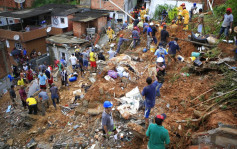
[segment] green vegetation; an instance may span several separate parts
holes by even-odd
[[[154,19],[159,20],[157,19],[161,19],[161,15],[163,10],[165,9],[168,13],[168,17],[167,22],[171,22],[177,15],[178,11],[173,5],[164,4],[166,5],[157,5],[154,13]]]
[[[207,51],[204,55],[206,58],[212,59],[213,58],[217,58],[218,56],[221,52],[221,50],[217,48],[213,48],[213,49]]]
[[[33,4],[33,7],[39,7],[43,6],[47,4],[69,4],[76,5],[80,4],[80,0],[35,0]]]

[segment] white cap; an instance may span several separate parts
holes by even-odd
[[[155,24],[152,22],[151,21],[149,25],[151,25],[151,26]]]
[[[164,62],[164,59],[162,57],[158,57],[157,62],[160,63]]]

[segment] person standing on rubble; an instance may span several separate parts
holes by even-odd
[[[163,27],[163,30],[161,30],[161,42],[164,47],[166,47],[168,40],[169,36],[169,32],[166,30],[167,26],[165,24]]]
[[[16,94],[14,89],[14,85],[11,85],[11,88],[9,92],[10,96],[11,99],[13,104],[12,104],[15,109],[17,106],[15,99],[16,101]]]
[[[90,60],[91,72],[96,72],[97,67],[96,60],[96,56],[94,52],[94,49],[92,49],[89,55],[90,56]]]
[[[62,67],[61,76],[61,85],[64,86],[62,85],[67,86],[68,86],[68,81],[67,80],[68,76],[67,72],[64,67]]]
[[[73,53],[69,59],[71,62],[73,70],[74,70],[78,67],[76,67],[77,65],[77,61],[78,61],[75,55]]]
[[[148,21],[148,19],[145,19],[145,22],[143,24],[143,34],[146,33],[149,26]]]
[[[128,25],[127,21],[126,20],[124,24],[123,22],[122,29],[122,30],[126,29]]]
[[[175,36],[178,26],[178,24],[177,26],[175,20],[172,20],[172,25],[170,27],[171,36]]]
[[[57,109],[56,106],[55,98],[56,99],[58,104],[59,102],[59,92],[57,86],[56,87],[54,83],[53,83],[51,88],[50,88],[52,103],[53,101],[53,107],[54,105],[55,109]]]
[[[189,17],[189,13],[186,9],[186,5],[185,7],[184,5],[182,14],[184,18],[184,23],[183,21],[184,28],[182,29],[186,31],[187,30],[188,30]]]
[[[155,118],[155,125],[154,123],[150,124],[146,132],[146,136],[150,138],[149,139],[147,147],[149,149],[165,149],[165,143],[167,146],[170,142],[169,134],[167,129],[166,129],[162,126],[162,122],[163,122],[165,118],[163,114],[161,115],[157,115]]]
[[[150,45],[151,45],[153,39],[152,36],[152,27],[154,24],[152,21],[149,25],[149,26],[147,30],[147,49],[150,49]]]
[[[178,10],[178,14],[177,23],[178,25],[182,23],[182,19],[183,15],[182,17],[183,8],[185,5],[185,3],[183,3],[176,9]]]
[[[135,49],[136,45],[139,45],[140,43],[140,38],[138,30],[137,32],[137,27],[135,26],[132,32],[133,44],[133,49]]]
[[[41,91],[38,96],[40,100],[42,103],[41,102],[42,106],[42,115],[45,116],[46,108],[49,108],[49,100],[48,102],[49,98],[49,97],[46,91],[46,88],[42,88]]]
[[[145,115],[144,113],[145,121],[145,127],[148,128],[149,121],[149,117],[151,109],[155,106],[156,89],[156,88],[158,84],[158,81],[157,80],[152,83],[152,79],[153,78],[149,77],[146,79],[146,83],[149,85],[145,87],[144,88],[142,92],[142,96],[145,96]],[[157,78],[155,77],[154,77],[155,79]]]
[[[108,27],[107,33],[109,40],[110,43],[112,41],[114,32],[112,28],[111,30],[111,27]]]
[[[163,48],[163,44],[160,42],[158,46],[156,52],[155,50],[154,58],[155,58],[159,59],[157,58],[162,57],[164,59],[163,63],[165,66],[165,56],[168,55],[168,51],[167,53],[166,49]]]
[[[136,27],[139,23],[138,15],[136,13],[134,19],[135,17],[135,19],[133,23],[133,27]]]
[[[83,58],[83,67],[85,68],[83,68],[86,72],[88,69],[88,64],[89,52],[86,50],[88,50],[88,46],[87,49],[82,52]]]
[[[105,138],[109,138],[110,135],[113,131],[115,135],[117,135],[117,131],[115,126],[114,123],[112,115],[112,108],[113,104],[109,101],[105,101],[103,105],[105,109],[102,114],[102,127],[104,140]]]
[[[41,71],[38,76],[38,80],[40,87],[40,89],[45,88],[46,88],[47,80],[47,78]]]
[[[160,90],[160,89],[162,86],[164,82],[165,70],[166,66],[165,68],[164,59],[165,58],[159,57],[156,62],[157,62],[156,67],[156,73],[157,71],[156,76],[158,83],[158,84],[156,88],[156,95],[157,97],[161,97]]]
[[[226,14],[224,16],[222,20],[223,22],[221,26],[221,29],[219,34],[217,38],[219,39],[222,33],[224,33],[227,41],[228,43],[228,38],[230,32],[231,35],[232,31],[233,19],[232,10],[231,8],[227,8],[226,10]]]
[[[168,60],[168,65],[169,65],[171,61],[175,61],[176,63],[176,51],[178,51],[182,56],[181,50],[180,52],[180,48],[177,42],[178,40],[177,36],[174,40],[174,41],[169,42],[169,43],[167,47],[169,49],[168,52],[169,55]]]
[[[145,22],[145,20],[146,10],[144,6],[142,6],[142,8],[140,12],[141,17],[141,21],[144,22]]]
[[[109,59],[113,59],[111,58],[115,57],[116,53],[113,49],[114,45],[111,44],[110,46],[110,50],[107,52],[109,55]]]
[[[198,33],[202,34],[202,30],[204,26],[203,27],[204,21],[204,17],[203,10],[201,9],[199,9],[198,23]]]
[[[116,53],[119,54],[121,45],[122,45],[124,41],[128,41],[130,40],[122,37],[125,35],[121,34],[120,35],[120,36],[117,48]]]
[[[20,91],[19,89],[19,94],[21,98],[22,104],[25,110],[26,108],[26,103],[27,95],[25,91],[24,86],[21,86]]]
[[[26,99],[27,106],[28,104],[29,114],[33,114],[32,113],[34,110],[34,115],[37,115],[38,108],[37,107],[37,100],[32,96],[29,96],[31,97]]]

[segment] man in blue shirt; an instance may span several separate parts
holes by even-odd
[[[126,20],[125,22],[122,26],[122,30],[126,29],[128,25],[128,24]]]
[[[152,83],[152,78],[150,77],[149,76],[146,80],[146,81],[148,85],[149,86],[144,87],[143,91],[142,92],[142,96],[145,96],[145,115],[144,113],[146,128],[148,128],[149,121],[149,117],[151,109],[152,108],[155,106],[156,89],[156,88],[158,84],[158,81],[157,80]],[[156,77],[155,78],[156,80]]]
[[[166,49],[163,48],[163,44],[161,43],[159,43],[158,49],[156,51],[154,55],[155,58],[156,56],[158,60],[159,57],[162,57],[164,60],[163,64],[165,65],[165,55],[167,55],[168,54],[166,50]]]
[[[40,100],[42,103],[42,114],[44,117],[46,109],[47,108],[49,108],[49,101],[48,103],[49,97],[46,91],[46,88],[42,88],[41,91],[38,96]]]
[[[153,39],[152,36],[152,27],[154,24],[152,21],[149,25],[149,26],[147,30],[147,49],[150,49],[150,45]]]
[[[161,21],[163,22],[164,20],[165,22],[168,15],[167,11],[164,9],[162,12]]]
[[[117,51],[117,55],[120,51],[120,48],[124,41],[129,41],[129,39],[127,39],[123,38],[123,34],[121,34],[120,37],[117,48],[116,53]]]
[[[168,51],[169,56],[168,59],[168,65],[172,59],[175,61],[176,61],[176,57],[175,59],[176,55],[176,51],[177,51],[182,55],[181,51],[180,53],[180,48],[178,44],[177,45],[178,38],[175,38],[174,41],[169,42],[168,47],[169,50]]]
[[[140,43],[140,38],[138,30],[137,32],[137,27],[135,26],[133,31],[132,31],[133,45],[133,49],[135,49],[136,45],[139,45]]]
[[[147,33],[148,26],[149,28],[148,20],[146,18],[145,21],[143,24],[143,35],[146,31]]]
[[[39,89],[46,88],[47,78],[45,75],[44,76],[42,72],[40,72],[38,76],[38,80],[40,87],[41,88]]]

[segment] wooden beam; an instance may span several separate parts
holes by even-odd
[[[202,45],[208,47],[212,47],[213,48],[218,46],[216,45],[214,45],[206,44],[198,42],[185,39],[183,39],[177,38],[180,40],[190,42],[195,44]],[[176,37],[169,37],[174,39]]]

